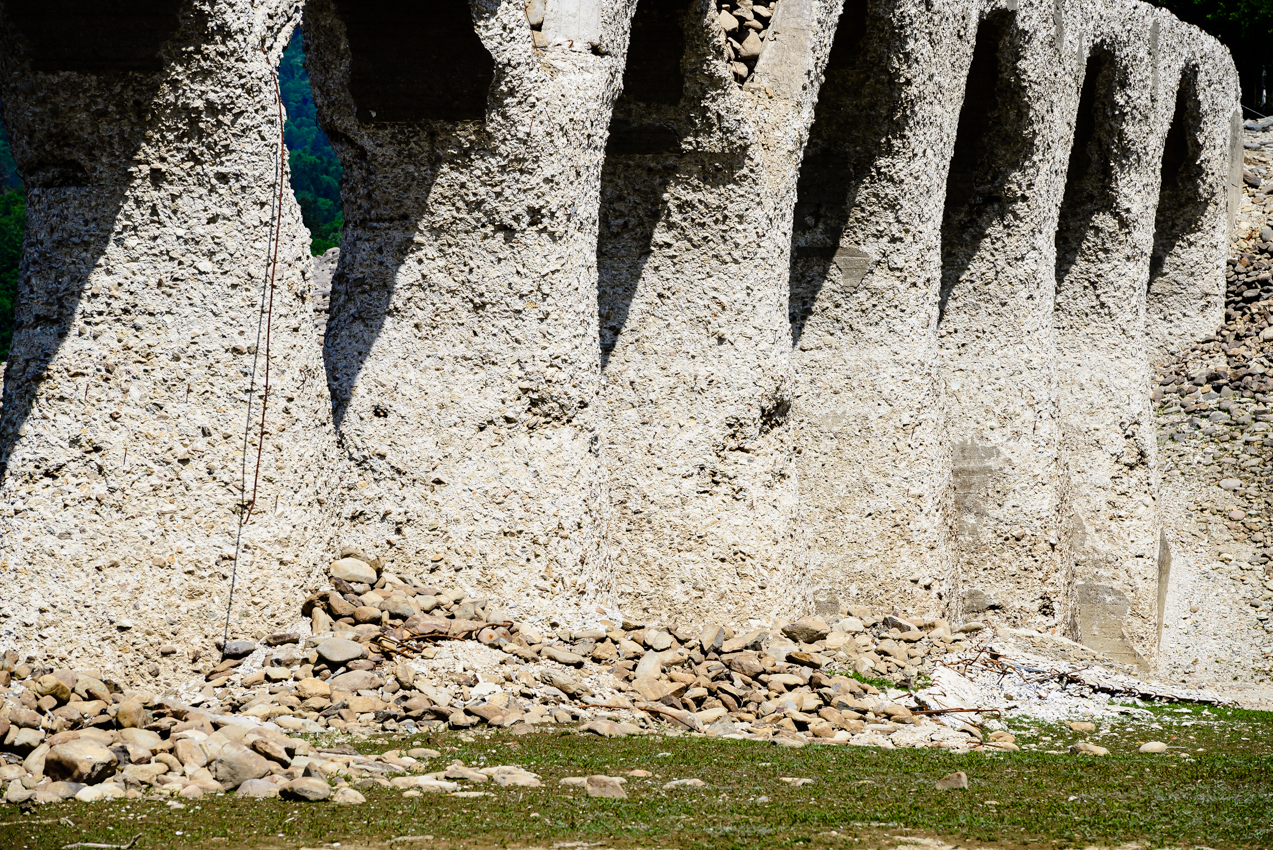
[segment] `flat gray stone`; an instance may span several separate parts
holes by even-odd
[[[330,798],[333,792],[331,786],[324,780],[314,777],[301,777],[285,784],[279,789],[279,794],[283,799],[311,802],[317,802]]]
[[[224,658],[241,658],[249,655],[257,649],[256,644],[248,640],[231,640],[225,644],[223,651]]]
[[[351,661],[367,657],[368,653],[366,647],[354,641],[338,638],[330,638],[320,644],[317,648],[317,652],[321,659],[332,667],[342,666]]]

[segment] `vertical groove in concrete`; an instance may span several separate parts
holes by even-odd
[[[441,18],[423,8],[386,9],[342,1],[316,0],[306,12],[307,61],[320,118],[344,164],[345,236],[333,287],[324,352],[346,466],[341,512],[348,542],[378,553],[399,573],[436,574],[439,584],[472,587],[527,617],[601,598],[607,590],[603,548],[605,506],[596,404],[599,378],[595,250],[602,146],[623,62],[628,10],[608,7],[596,45],[569,35],[570,22],[554,24],[559,42],[534,50],[530,25],[520,4],[456,4]],[[441,87],[434,72],[488,83]]]
[[[805,608],[809,588],[798,579],[794,521],[796,491],[786,425],[790,400],[790,334],[786,315],[788,265],[796,167],[817,92],[815,69],[823,60],[836,10],[807,0],[779,0],[753,80],[739,88],[725,62],[725,37],[707,3],[683,3],[680,17],[685,35],[682,95],[659,102],[647,95],[639,74],[630,74],[612,126],[606,166],[599,252],[604,366],[605,438],[614,508],[611,541],[623,610],[637,616],[669,616],[689,621],[743,619]]]
[[[941,15],[928,17],[909,3],[849,0],[839,21],[800,174],[794,226],[790,304],[796,377],[792,424],[800,490],[799,523],[806,540],[815,603],[828,611],[854,603],[923,615],[940,615],[952,590],[947,515],[949,457],[933,365],[936,359],[937,239],[940,217],[940,185],[925,186],[925,177],[938,171],[930,152],[954,127],[942,127],[942,117],[958,111],[946,102],[955,86],[930,84],[948,78],[935,37],[951,20]]]
[[[946,211],[942,229],[942,285],[938,329],[953,466],[955,546],[962,583],[958,608],[971,615],[994,609],[1009,624],[1049,627],[1066,621],[1069,577],[1059,545],[1061,493],[1052,320],[1054,282],[1052,232],[1060,180],[1055,125],[1064,100],[1056,80],[1070,76],[1074,55],[1057,44],[1058,26],[1051,3],[987,4],[978,24],[946,189]]]
[[[1231,227],[1227,186],[1229,156],[1241,163],[1241,127],[1218,139],[1210,129],[1218,117],[1206,82],[1198,79],[1202,69],[1194,62],[1170,62],[1160,73],[1169,75],[1160,83],[1165,89],[1159,111],[1169,118],[1162,143],[1148,289],[1147,324],[1149,343],[1156,352],[1173,353],[1215,333],[1223,320],[1225,286],[1223,269],[1215,269],[1210,255],[1218,238],[1227,244]],[[1217,226],[1221,211],[1228,226]],[[1237,140],[1238,150],[1233,152],[1230,137]]]
[[[1076,626],[1083,641],[1127,663],[1147,664],[1154,658],[1157,628],[1159,521],[1155,501],[1157,495],[1156,446],[1149,388],[1149,364],[1145,336],[1145,256],[1139,248],[1150,225],[1144,198],[1153,141],[1128,116],[1154,114],[1150,39],[1133,37],[1150,33],[1152,14],[1107,16],[1097,24],[1081,75],[1073,81],[1079,92],[1056,236],[1056,334],[1062,445],[1068,468],[1068,525],[1063,538],[1074,558]]]
[[[0,491],[0,582],[10,606],[0,625],[0,642],[51,659],[82,658],[134,677],[158,659],[158,643],[204,644],[221,631],[238,510],[247,389],[271,233],[280,135],[273,71],[299,14],[295,2],[258,3],[249,15],[238,2],[189,3],[149,1],[117,20],[87,8],[83,20],[61,21],[37,4],[8,4],[0,22],[4,119],[27,189],[29,211],[15,335],[5,378],[0,454],[6,465]],[[311,322],[308,240],[284,174],[282,224],[273,319],[271,393],[257,508],[246,531],[233,631],[255,631],[293,618],[295,601],[329,545],[331,526],[323,506],[332,484],[325,473],[333,445],[329,407]]]

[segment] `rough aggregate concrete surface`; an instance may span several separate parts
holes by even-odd
[[[353,82],[393,70],[372,65],[376,50],[391,49],[391,22],[374,31],[349,4],[311,2],[306,9],[307,62],[321,119],[345,165],[345,239],[333,283],[325,355],[343,458],[341,510],[347,540],[417,569],[460,572],[458,579],[514,601],[574,606],[610,591],[604,540],[606,504],[597,420],[596,228],[599,176],[610,105],[617,91],[629,10],[608,8],[600,55],[573,39],[535,51],[526,14],[518,4],[479,4],[472,10],[480,48],[461,58],[480,74],[484,52],[494,68],[494,83],[471,120],[443,120],[426,110],[412,123],[383,122],[354,100]]]
[[[615,601],[640,617],[676,609],[689,617],[726,616],[745,619],[809,606],[808,585],[802,578],[795,510],[797,491],[786,422],[791,402],[790,336],[785,299],[797,167],[817,91],[816,67],[824,62],[840,4],[781,0],[753,78],[737,87],[725,62],[724,37],[713,17],[698,19],[693,5],[686,21],[685,92],[674,104],[649,103],[648,78],[629,72],[612,129],[611,155],[603,175],[600,309],[602,314],[604,441],[612,497],[611,548],[620,580]],[[631,143],[637,121],[674,127],[681,143],[660,150]]]
[[[238,569],[234,630],[258,636],[289,621],[283,601],[315,588],[328,551],[374,551],[387,570],[502,600],[520,622],[586,627],[598,618],[732,622],[844,612],[850,604],[1058,632],[1127,663],[1154,666],[1171,577],[1150,401],[1150,356],[1188,349],[1224,321],[1224,258],[1241,178],[1236,74],[1226,50],[1199,31],[1135,0],[919,0],[474,3],[392,10],[345,0],[156,0],[58,39],[47,11],[0,4],[0,103],[28,189],[30,216],[17,329],[0,418],[0,582],[0,637],[29,653],[91,655],[96,663],[163,672],[157,645],[215,631],[225,603],[240,493],[246,398],[274,211],[278,121],[271,69],[302,14],[318,116],[345,166],[343,248],[312,268],[297,206],[284,190],[271,340],[271,392],[257,498]]]
[[[35,70],[52,47],[32,36],[45,21],[14,22],[10,3],[0,14],[3,118],[28,187],[29,216],[14,344],[6,370],[0,448],[6,466],[0,497],[0,633],[5,643],[52,656],[102,659],[117,671],[136,674],[159,661],[153,644],[173,640],[200,646],[223,621],[237,523],[247,393],[272,232],[280,132],[273,74],[299,12],[296,3],[203,2],[184,5],[162,47],[162,70],[153,72]],[[284,191],[273,309],[271,395],[255,515],[245,532],[235,618],[248,631],[283,616],[282,602],[301,592],[331,538],[331,421],[319,356],[307,315],[311,296],[307,237],[291,191]],[[259,433],[247,445],[253,475]],[[259,374],[254,409],[259,416],[263,373]]]

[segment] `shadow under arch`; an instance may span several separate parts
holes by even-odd
[[[149,112],[164,80],[164,48],[180,31],[185,0],[142,0],[122,10],[90,0],[54,0],[43,3],[9,3],[0,12],[0,61],[7,80],[0,88],[0,107],[26,191],[27,224],[19,273],[14,332],[0,401],[0,482],[7,476],[10,456],[35,406],[39,388],[70,331],[97,260],[106,252],[133,182],[132,161],[155,117]],[[18,104],[56,91],[62,112],[21,109]],[[41,474],[55,476],[58,469],[45,467]],[[75,116],[92,115],[94,121],[76,121]],[[162,218],[163,212],[152,208],[151,217]]]
[[[896,91],[885,62],[874,61],[873,48],[888,43],[869,16],[873,6],[882,5],[872,0],[846,0],[835,32],[799,174],[793,224],[788,310],[793,346],[797,346],[837,257],[841,252],[841,244],[862,187],[894,126],[891,113]],[[855,285],[857,281],[843,280],[845,286]],[[853,270],[841,269],[847,279]]]
[[[352,391],[393,306],[397,277],[416,245],[420,220],[429,207],[431,191],[441,165],[437,151],[456,135],[484,134],[490,92],[496,76],[496,62],[478,36],[468,2],[457,0],[429,6],[393,0],[329,0],[324,15],[308,13],[304,29],[307,46],[306,64],[315,93],[319,121],[343,167],[342,202],[345,217],[340,256],[332,281],[324,343],[324,362],[338,435],[348,410]],[[464,156],[476,156],[478,146],[464,145],[471,153],[449,158],[446,165],[462,169]],[[335,71],[348,56],[348,74]],[[375,145],[367,145],[367,135],[374,135]]]
[[[668,211],[667,191],[682,179],[728,191],[744,161],[744,151],[683,150],[683,137],[695,127],[706,81],[693,71],[701,47],[686,37],[693,16],[703,4],[694,0],[640,0],[634,13],[622,91],[613,109],[601,179],[597,250],[600,363],[604,372],[626,323],[647,261],[653,253],[654,234]]]
[[[1014,199],[1009,196],[1009,182],[1033,153],[1033,139],[1027,131],[1030,109],[1024,86],[1016,71],[1021,58],[1021,36],[1016,28],[1014,11],[995,11],[980,22],[968,75],[947,179],[942,231],[942,280],[938,311],[939,332],[954,299],[957,303],[959,285],[991,227],[1008,215]]]
[[[1079,259],[1086,238],[1098,214],[1116,212],[1113,164],[1122,137],[1122,123],[1117,110],[1116,94],[1120,86],[1119,73],[1113,52],[1099,46],[1089,54],[1075,120],[1075,130],[1068,163],[1065,186],[1055,238],[1056,250],[1056,284],[1059,292],[1064,289],[1069,273]]]
[[[1204,190],[1206,174],[1202,161],[1203,147],[1200,137],[1202,122],[1202,108],[1198,90],[1198,68],[1190,64],[1182,72],[1176,94],[1172,120],[1165,138],[1161,166],[1161,184],[1155,216],[1154,242],[1150,258],[1148,291],[1151,301],[1157,283],[1161,278],[1168,260],[1180,242],[1197,231],[1208,208],[1208,198]]]

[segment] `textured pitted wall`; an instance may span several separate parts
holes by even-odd
[[[726,63],[726,35],[718,24],[715,5],[684,3],[668,23],[684,28],[683,94],[656,101],[642,74],[630,74],[616,112],[603,182],[600,257],[606,455],[613,505],[610,541],[622,607],[638,616],[737,620],[804,611],[810,602],[793,526],[797,493],[787,426],[791,382],[787,295],[791,218],[798,164],[839,3],[778,0],[754,76],[740,88]],[[629,62],[638,61],[635,36]],[[643,22],[639,4],[633,33]]]
[[[158,660],[160,643],[205,646],[222,628],[237,519],[247,391],[273,218],[280,131],[273,72],[300,11],[294,2],[143,2],[121,20],[94,19],[95,4],[71,3],[85,18],[57,19],[67,4],[0,6],[0,104],[27,190],[29,212],[13,347],[5,374],[0,452],[6,463],[0,491],[0,643],[49,659],[75,658],[134,676]],[[291,618],[293,605],[330,545],[331,527],[324,505],[332,484],[326,473],[335,447],[320,355],[311,330],[307,238],[291,193],[285,190],[273,321],[271,395],[257,508],[245,533],[233,630],[253,633]]]
[[[402,574],[438,573],[437,582],[476,588],[524,616],[560,611],[606,592],[605,510],[598,418],[599,350],[596,305],[596,245],[598,188],[610,108],[619,86],[630,8],[617,3],[602,6],[602,33],[596,45],[567,38],[570,22],[553,24],[560,40],[538,50],[522,2],[454,2],[443,17],[407,14],[412,4],[362,4],[314,0],[306,10],[307,61],[320,118],[344,164],[345,237],[333,285],[325,354],[339,437],[348,463],[342,477],[342,540],[378,554]],[[443,44],[464,75],[493,80],[478,99],[420,101],[415,94],[436,85],[420,69],[440,62],[426,55]],[[387,113],[378,103],[404,107]]]
[[[1081,641],[1129,663],[1153,666],[1157,653],[1161,573],[1168,562],[1158,510],[1157,444],[1151,407],[1149,359],[1153,329],[1147,329],[1146,298],[1158,281],[1161,247],[1169,240],[1172,265],[1191,269],[1190,296],[1170,333],[1180,346],[1193,330],[1182,325],[1212,313],[1209,335],[1219,323],[1223,288],[1214,286],[1212,267],[1227,226],[1228,116],[1233,104],[1226,57],[1168,15],[1143,6],[1090,4],[1080,8],[1089,23],[1079,46],[1087,56],[1087,75],[1074,81],[1082,87],[1057,235],[1056,334],[1063,447],[1069,472],[1069,521],[1063,537],[1074,555],[1076,627]],[[1181,214],[1182,196],[1192,207]]]
[[[306,7],[307,58],[321,118],[345,165],[346,227],[320,364],[300,216],[285,192],[262,493],[247,534],[235,628],[254,634],[290,622],[295,601],[339,545],[377,553],[395,570],[486,593],[521,617],[584,623],[604,612],[687,624],[873,607],[1057,629],[1129,661],[1153,665],[1170,558],[1158,518],[1156,456],[1149,414],[1148,357],[1212,334],[1221,320],[1224,248],[1230,229],[1237,77],[1226,51],[1197,30],[1133,0],[714,0],[395,3],[313,0]],[[0,102],[28,188],[29,220],[16,336],[4,391],[0,636],[35,654],[72,653],[134,672],[162,642],[218,631],[235,525],[245,401],[271,217],[277,114],[271,73],[299,10],[285,1],[145,0],[117,18],[82,0],[0,7]]]
[[[964,100],[954,132],[942,229],[942,277],[937,330],[953,461],[954,550],[961,581],[957,609],[976,616],[992,608],[1013,624],[1050,627],[1066,622],[1071,602],[1070,573],[1058,534],[1063,502],[1053,335],[1053,232],[1067,150],[1060,135],[1076,94],[1068,84],[1076,72],[1077,57],[1058,37],[1063,31],[1051,2],[960,4],[968,14],[959,33],[968,66]]]
[[[1229,86],[1232,61],[1226,48],[1163,12],[1158,13],[1155,116],[1159,145],[1152,167],[1154,180],[1145,187],[1155,215],[1146,310],[1147,343],[1154,354],[1170,354],[1182,351],[1193,342],[1213,336],[1224,319],[1225,271],[1215,267],[1216,254],[1225,255],[1241,195],[1242,153],[1241,113]]]
[[[954,588],[949,545],[950,458],[935,366],[943,166],[961,96],[960,53],[949,48],[965,17],[952,6],[930,10],[921,3],[888,0],[848,0],[837,30],[801,170],[792,254],[790,303],[796,375],[792,443],[797,449],[800,527],[806,541],[814,596],[827,610],[855,603],[922,614],[945,610]]]
[[[1145,304],[1162,150],[1182,66],[1195,67],[1209,106],[1195,113],[1202,208],[1170,234],[1173,261],[1201,271],[1204,282],[1220,274],[1223,186],[1229,167],[1227,112],[1235,103],[1231,65],[1216,42],[1141,3],[928,4],[861,0],[845,3],[802,166],[793,242],[791,316],[796,354],[792,433],[800,488],[799,510],[815,597],[928,613],[947,612],[1080,632],[1080,594],[1088,598],[1088,639],[1132,661],[1153,658],[1160,544],[1148,386]],[[1104,51],[1114,55],[1113,91],[1097,102],[1098,126],[1078,132],[1098,160],[1070,196],[1065,186],[1088,55]],[[1178,308],[1219,322],[1205,285]],[[986,20],[982,56],[974,66],[975,38]],[[1185,336],[1202,332],[1180,325],[1172,332]],[[1074,585],[1076,558],[1084,584]]]

